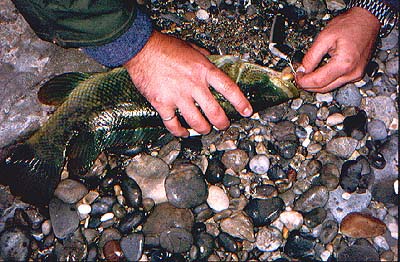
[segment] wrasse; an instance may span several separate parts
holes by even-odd
[[[54,77],[41,87],[38,94],[39,100],[44,104],[56,106],[56,111],[42,127],[27,140],[23,143],[16,145],[5,160],[0,163],[0,181],[9,185],[13,194],[21,196],[24,201],[36,204],[47,204],[60,180],[61,172],[66,162],[69,173],[76,175],[84,175],[101,152],[118,148],[128,148],[145,146],[153,143],[169,133],[163,124],[159,115],[146,99],[140,94],[133,84],[127,71],[122,67],[103,73],[83,73],[79,72],[67,73]],[[297,88],[289,81],[282,77],[282,73],[255,64],[249,63],[233,56],[212,56],[208,59],[235,81],[249,100],[255,112],[299,96]],[[240,115],[228,101],[219,93],[212,91],[215,97],[231,120],[239,119]]]

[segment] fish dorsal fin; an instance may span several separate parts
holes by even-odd
[[[38,94],[38,98],[40,102],[47,105],[58,106],[62,104],[66,99],[70,93],[73,89],[92,75],[91,73],[74,72],[70,73],[67,73],[56,76],[45,83],[40,87]]]

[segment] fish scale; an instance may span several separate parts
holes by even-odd
[[[66,162],[70,176],[83,176],[92,165],[95,160],[102,151],[123,148],[141,147],[151,144],[168,133],[156,111],[134,86],[128,73],[124,68],[117,68],[105,73],[68,73],[57,76],[47,82],[40,88],[38,96],[42,103],[58,106],[55,112],[43,126],[24,143],[17,145],[6,160],[0,164],[0,181],[9,185],[14,194],[21,195],[25,201],[36,204],[47,204],[60,180],[60,174]],[[210,56],[209,59],[237,83],[252,105],[254,110],[258,111],[270,106],[281,103],[298,96],[298,91],[292,83],[282,80],[280,73],[258,65],[252,64],[232,56]],[[211,89],[214,96],[231,120],[237,120],[240,116],[231,104],[221,95]],[[182,117],[178,116],[183,125],[187,126]]]

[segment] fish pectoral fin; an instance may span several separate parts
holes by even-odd
[[[38,98],[40,102],[47,105],[58,106],[62,104],[67,98],[71,91],[82,82],[89,78],[92,74],[91,73],[74,72],[70,73],[67,73],[59,75],[55,77],[43,84],[40,88],[38,92]]]

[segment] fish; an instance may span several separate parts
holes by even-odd
[[[62,170],[66,167],[71,176],[83,177],[101,152],[124,148],[138,148],[137,152],[149,145],[158,141],[169,134],[157,112],[133,84],[129,75],[125,68],[119,67],[106,72],[96,73],[74,72],[66,73],[56,76],[43,84],[38,91],[38,99],[43,104],[55,106],[55,110],[46,123],[25,141],[14,146],[6,157],[0,163],[0,182],[9,185],[12,193],[21,197],[23,201],[37,205],[46,205],[50,200],[60,180]],[[237,57],[229,55],[209,55],[208,59],[235,81],[249,100],[255,113],[268,107],[282,103],[299,96],[298,90],[292,82],[282,79],[282,73],[256,64],[250,63]],[[231,104],[220,94],[212,90],[214,96],[231,120],[236,120],[241,117]],[[183,118],[179,116],[181,122],[188,127]]]

